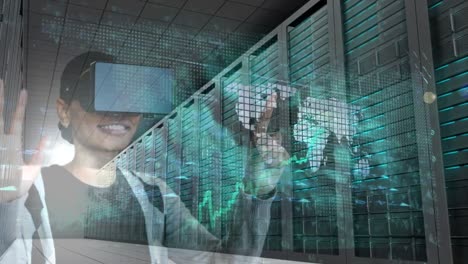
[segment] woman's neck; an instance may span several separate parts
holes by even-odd
[[[75,145],[75,155],[72,161],[64,166],[71,174],[84,183],[96,187],[100,187],[102,188],[110,186],[115,180],[115,173],[106,173],[98,174],[102,167],[115,157],[119,152],[98,151],[90,150],[82,146]]]

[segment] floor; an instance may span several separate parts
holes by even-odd
[[[100,264],[104,263],[127,264],[146,264],[151,263],[148,254],[146,253],[147,246],[134,244],[105,241],[82,239],[65,239],[57,240],[56,238],[55,244],[56,248],[63,249],[59,251],[63,260],[66,260],[66,264]],[[169,259],[166,260],[168,264],[179,263],[212,263],[213,259],[215,263],[262,263],[260,264],[299,263],[290,261],[259,258],[242,257],[225,254],[212,254],[214,253],[179,249],[168,249]],[[41,252],[41,248],[38,240],[35,240],[33,254],[32,253],[33,264],[38,263],[44,263],[44,258]],[[57,264],[61,264],[59,261]]]

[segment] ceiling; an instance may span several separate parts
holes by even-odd
[[[26,84],[29,91],[28,107],[26,115],[26,148],[33,148],[39,139],[38,135],[47,135],[50,144],[48,148],[55,153],[62,152],[61,157],[65,160],[70,147],[60,137],[57,127],[58,120],[55,108],[55,102],[58,96],[60,79],[64,66],[74,57],[89,50],[106,52],[116,56],[120,62],[143,65],[165,65],[175,69],[177,81],[175,94],[180,95],[175,99],[177,105],[192,94],[300,7],[308,0],[130,0],[24,0],[28,2],[27,17],[27,59]],[[141,129],[147,129],[156,120],[149,120]],[[63,161],[52,158],[48,161],[52,163]]]

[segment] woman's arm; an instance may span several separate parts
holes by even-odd
[[[21,90],[15,112],[11,121],[11,126],[7,133],[5,131],[3,116],[4,100],[4,82],[0,79],[0,203],[10,202],[23,196],[30,188],[39,174],[42,160],[42,149],[46,140],[41,140],[39,147],[30,164],[25,164],[23,160],[22,141],[24,117],[27,99],[27,94],[25,89]]]

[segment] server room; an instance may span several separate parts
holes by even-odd
[[[263,264],[468,264],[468,0],[0,0],[0,264],[114,264],[255,263]]]

